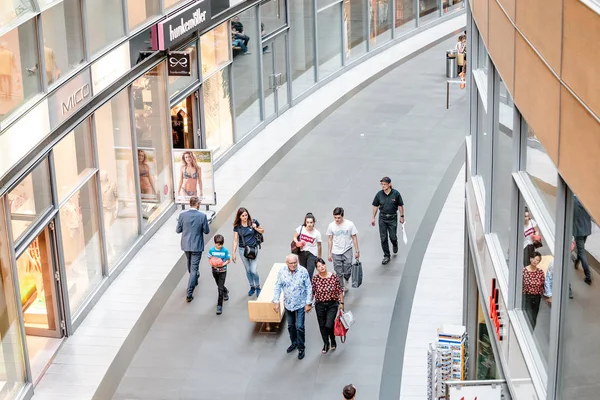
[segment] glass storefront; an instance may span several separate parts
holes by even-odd
[[[215,158],[220,156],[233,145],[233,118],[232,105],[230,91],[230,79],[229,68],[226,67],[213,75],[203,83],[203,93],[204,111],[206,144],[206,148],[212,150]]]
[[[303,93],[315,84],[315,37],[314,33],[315,25],[313,4],[313,0],[298,0],[290,2],[290,31],[292,75],[292,91],[294,98]]]
[[[344,0],[344,14],[343,18],[344,44],[345,57],[349,60],[360,57],[367,52],[367,42],[366,37],[367,27],[367,18],[366,3],[361,0]]]
[[[391,40],[392,34],[391,30],[392,26],[392,6],[390,0],[370,0],[369,3],[370,35],[370,39],[371,47],[374,48],[383,44]]]
[[[342,27],[342,18],[341,3],[337,3],[318,11],[317,17],[318,69],[319,79],[325,78],[340,69],[342,65],[342,47],[343,45],[341,25]]]

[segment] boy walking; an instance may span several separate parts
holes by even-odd
[[[227,266],[230,262],[230,253],[224,246],[224,236],[218,234],[213,237],[215,245],[210,249],[208,253],[209,262],[212,268],[212,273],[218,288],[218,301],[216,314],[221,316],[223,301],[229,300],[229,292],[225,285]]]

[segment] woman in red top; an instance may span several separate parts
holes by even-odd
[[[523,304],[522,306],[528,318],[533,330],[535,329],[540,303],[544,290],[545,275],[543,270],[537,267],[541,261],[542,257],[540,253],[534,250],[530,259],[530,264],[523,269],[523,280],[522,284],[523,292]]]
[[[337,345],[334,332],[334,326],[338,311],[338,309],[343,309],[344,299],[343,291],[337,275],[328,271],[325,261],[321,258],[316,258],[316,266],[318,273],[312,279],[314,301],[318,323],[324,344],[321,354],[326,354],[329,350],[331,345],[331,350],[335,350]]]

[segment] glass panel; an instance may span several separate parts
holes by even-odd
[[[232,108],[230,96],[230,80],[228,68],[225,68],[214,75],[203,83],[204,116],[206,135],[206,144],[208,149],[213,150],[214,156],[216,158],[224,153],[233,143],[233,121]]]
[[[523,235],[522,278],[519,282],[522,295],[519,308],[523,312],[534,343],[543,361],[545,368],[548,358],[548,352],[550,325],[550,307],[552,288],[552,280],[554,264],[553,250],[548,247],[543,237],[546,232],[542,232],[528,204],[524,210]],[[522,204],[526,204],[522,198]]]
[[[365,54],[367,49],[366,34],[366,11],[365,2],[362,0],[344,0],[344,23],[343,27],[344,31],[344,45],[345,57],[348,59],[353,59]]]
[[[275,40],[275,44],[274,44],[276,56],[275,63],[275,69],[277,88],[277,98],[278,102],[277,107],[280,110],[289,103],[288,96],[288,78],[286,49],[287,47],[287,35],[280,35]]]
[[[477,303],[478,307],[477,330],[477,352],[476,375],[476,380],[489,380],[498,379],[497,366],[492,346],[492,340],[496,340],[491,335],[486,323],[484,314],[486,309],[481,302],[479,294]]]
[[[182,3],[189,0],[164,0],[164,8],[167,9],[171,7],[173,7]]]
[[[66,277],[71,314],[74,314],[84,302],[86,298],[100,282],[102,278],[101,257],[98,216],[97,194],[95,180],[93,178],[88,181],[64,203],[60,209],[60,216],[63,252],[66,269]]]
[[[479,40],[478,49],[478,55],[477,68],[482,69],[482,70],[486,75],[487,77],[488,66],[489,56],[488,58],[488,53],[482,38],[480,34],[479,37],[478,42]],[[467,39],[467,44],[468,42],[468,37]]]
[[[154,16],[161,14],[160,8],[160,4],[159,0],[127,0],[128,14],[128,24],[130,31],[141,25],[146,21]]]
[[[379,46],[391,40],[392,12],[391,0],[370,0],[369,3],[370,35],[371,44],[372,48]]]
[[[312,0],[298,0],[290,2],[290,23],[292,75],[292,82],[293,95],[296,97],[314,85],[315,81],[314,58],[314,29],[313,6]]]
[[[458,11],[464,8],[465,6],[464,0],[444,0],[443,3],[443,7],[444,13],[446,13]]]
[[[18,311],[17,296],[13,282],[11,259],[6,222],[6,217],[4,207],[0,207],[0,380],[3,386],[2,399],[11,399],[15,398],[26,382],[24,354]],[[2,205],[4,199],[0,199]]]
[[[263,37],[286,25],[286,0],[270,0],[260,5],[261,29],[261,36]]]
[[[396,0],[396,10],[395,21],[396,31],[401,33],[412,30],[416,27],[415,8],[415,0]]]
[[[196,43],[192,43],[184,48],[178,50],[189,54],[191,63],[191,76],[169,76],[168,80],[169,84],[169,95],[172,97],[176,95],[189,86],[195,81],[198,80],[197,59],[197,47]]]
[[[247,10],[232,18],[231,24],[232,28],[233,62],[233,75],[236,123],[235,128],[235,141],[239,140],[247,134],[261,122],[260,109],[260,80],[259,61],[260,54],[259,47],[262,43],[258,39],[258,28],[256,16],[257,11],[255,7]]]
[[[41,92],[41,82],[39,72],[37,67],[39,64],[37,48],[37,33],[34,20],[32,19],[0,37],[0,121],[22,104],[37,94]]]
[[[566,314],[562,320],[565,327],[564,332],[564,351],[558,376],[561,381],[562,392],[556,398],[565,399],[596,400],[600,387],[600,366],[598,362],[600,351],[595,334],[597,330],[597,322],[600,318],[600,289],[597,284],[591,285],[593,281],[598,282],[600,270],[600,230],[586,209],[581,199],[574,197],[573,214],[573,231],[567,237],[572,240],[571,249],[571,261],[563,266],[563,273],[569,281],[569,299],[564,299],[566,306]],[[591,198],[592,203],[597,199]]]
[[[229,62],[231,58],[231,49],[229,40],[230,36],[229,26],[229,22],[225,22],[200,37],[200,44],[202,68],[202,78],[205,79],[214,72]]]
[[[342,16],[340,8],[340,4],[328,8],[318,13],[317,18],[318,47],[319,67],[319,77],[321,80],[339,70],[342,65],[342,59],[341,55],[342,47]]]
[[[88,119],[79,125],[55,146],[53,150],[57,189],[60,202],[69,195],[76,186],[80,184],[82,180],[86,179],[94,167],[91,137],[90,120]]]
[[[49,168],[47,159],[45,159],[13,189],[8,194],[9,205],[11,216],[11,222],[13,237],[15,242],[19,239],[28,227],[42,214],[52,206],[52,201],[50,185]]]
[[[419,24],[422,25],[439,17],[439,0],[419,0],[419,4],[420,14]]]
[[[494,125],[498,129],[494,134],[494,144],[492,162],[493,164],[492,169],[493,173],[492,182],[492,208],[491,215],[492,231],[496,233],[505,257],[508,261],[508,253],[510,233],[510,224],[512,176],[511,176],[514,157],[512,149],[513,133],[513,119],[514,105],[510,96],[506,89],[504,83],[501,79],[499,87],[495,92],[495,96],[499,96],[499,111],[496,117],[498,119]]]
[[[133,83],[134,102],[136,123],[137,150],[141,196],[143,212],[143,219],[146,223],[150,223],[172,203],[172,191],[173,193],[171,166],[171,145],[168,132],[169,123],[166,87],[166,72],[165,63],[161,63]]]
[[[274,51],[271,50],[274,45],[274,41],[265,43],[269,50],[264,52],[263,53],[263,90],[265,102],[265,118],[268,118],[272,116],[276,113],[276,103],[274,85],[274,78],[275,74],[274,67]]]
[[[317,9],[320,9],[325,7],[331,4],[338,2],[340,0],[317,0]]]
[[[137,210],[131,135],[131,123],[129,97],[128,91],[124,90],[95,112],[95,122],[100,172],[102,202],[104,225],[104,231],[109,267],[115,266],[117,260],[127,251],[138,236]]]
[[[88,25],[90,53],[95,54],[120,38],[124,36],[123,15],[123,5],[122,0],[86,0],[87,25]]]
[[[84,61],[83,40],[83,34],[81,25],[80,0],[64,0],[64,1],[43,12],[41,18],[43,28],[44,50],[45,66],[47,81],[49,85],[58,80]]]
[[[14,1],[0,1],[0,27],[6,26],[11,22],[18,18],[34,11],[32,1],[28,0],[21,0],[17,1],[13,0]]]
[[[491,157],[491,136],[488,132],[488,114],[483,104],[484,99],[482,100],[480,96],[478,96],[477,119],[477,144],[476,167],[477,175],[482,176],[485,181],[489,182],[491,170],[491,165],[490,161]]]
[[[526,153],[526,171],[528,175],[533,183],[538,194],[541,198],[553,221],[555,220],[556,208],[556,190],[557,186],[558,172],[553,162],[538,138],[530,127],[528,130]]]

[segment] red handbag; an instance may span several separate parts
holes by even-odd
[[[346,336],[348,329],[344,327],[344,326],[341,320],[342,312],[342,310],[339,310],[335,321],[334,328],[334,335],[341,338],[341,342],[345,344]]]

